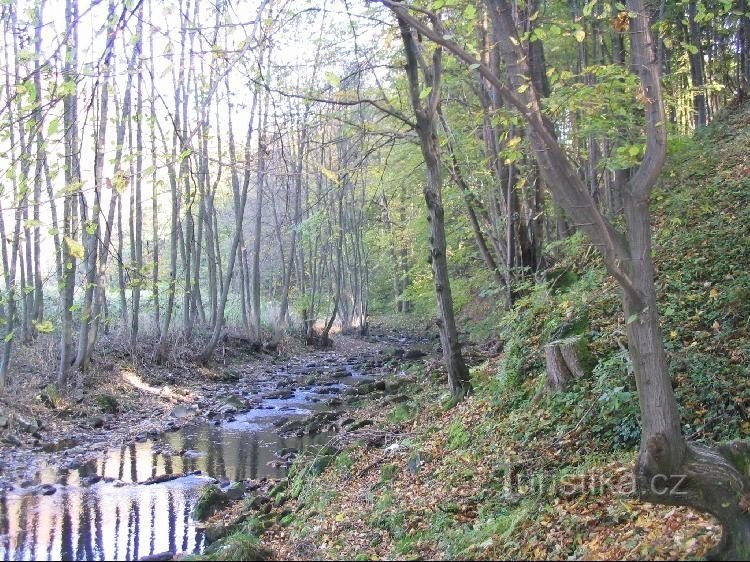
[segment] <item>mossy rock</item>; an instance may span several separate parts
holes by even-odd
[[[193,515],[197,520],[202,521],[207,519],[220,510],[225,508],[230,504],[230,500],[227,494],[221,490],[216,484],[211,484],[206,486],[202,489],[198,499],[193,509]]]
[[[289,484],[287,479],[282,479],[271,488],[268,494],[270,498],[274,499],[278,496],[284,493],[288,488]]]

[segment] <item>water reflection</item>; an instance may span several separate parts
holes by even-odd
[[[294,399],[282,410],[256,410],[241,416],[234,422],[220,426],[205,424],[166,434],[158,442],[145,442],[110,450],[101,458],[77,469],[60,471],[45,467],[39,473],[34,484],[52,484],[57,491],[49,497],[18,488],[0,495],[0,559],[7,560],[136,560],[140,557],[161,552],[197,552],[203,548],[205,540],[201,529],[196,527],[191,514],[198,490],[212,478],[232,481],[265,477],[284,477],[285,469],[268,464],[276,458],[275,452],[285,448],[300,449],[327,441],[327,436],[283,438],[269,430],[271,421],[281,415],[298,415],[305,412]],[[190,474],[164,483],[149,485],[139,484],[157,476]],[[161,449],[176,451],[182,454],[164,454]]]

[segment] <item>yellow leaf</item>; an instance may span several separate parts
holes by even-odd
[[[335,171],[330,170],[323,166],[321,166],[321,171],[327,178],[333,182],[338,184],[339,180],[338,176]]]
[[[716,288],[712,288],[709,293],[709,298],[713,300],[717,300],[719,296],[719,292]]]
[[[70,255],[78,259],[84,259],[84,249],[83,245],[78,242],[74,239],[68,236],[64,237],[64,241]]]

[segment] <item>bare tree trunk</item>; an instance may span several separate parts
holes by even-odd
[[[73,322],[72,313],[76,266],[76,258],[74,249],[77,244],[77,215],[76,194],[71,185],[80,190],[80,169],[78,147],[77,93],[75,91],[64,98],[65,163],[66,161],[65,177],[67,188],[64,200],[62,260],[64,274],[61,293],[62,322],[60,352],[60,360],[57,378],[58,386],[66,386],[71,363]],[[66,22],[67,36],[65,52],[64,77],[68,81],[75,82],[77,69],[78,15],[77,0],[66,0]]]
[[[156,105],[155,82],[152,78],[150,96],[150,142],[152,154],[152,160],[151,165],[153,170],[151,175],[152,189],[152,296],[154,311],[154,326],[157,338],[161,335],[160,305],[159,294],[159,251],[160,239],[159,234],[157,164],[156,133]],[[153,75],[154,67],[154,50],[153,33],[149,33],[149,43],[150,71]],[[152,20],[152,5],[149,1],[149,20]]]
[[[417,131],[427,172],[427,179],[424,189],[425,200],[429,214],[430,232],[430,259],[434,277],[439,316],[438,324],[444,360],[448,374],[448,380],[451,391],[456,397],[461,397],[470,392],[469,372],[464,362],[455,321],[446,252],[446,243],[444,223],[444,212],[441,195],[442,189],[439,155],[439,143],[436,126],[438,106],[440,102],[441,66],[441,49],[437,48],[434,53],[431,68],[424,70],[426,86],[431,89],[426,101],[422,103],[417,59],[420,55],[410,27],[401,16],[397,15],[407,61],[407,72],[411,102],[417,121]],[[433,18],[433,25],[439,25],[438,20]]]
[[[178,161],[178,155],[177,148],[180,136],[182,108],[182,84],[184,80],[186,22],[181,17],[180,42],[181,47],[180,58],[176,73],[173,59],[170,55],[174,94],[174,112],[175,120],[170,158],[168,169],[171,193],[170,259],[169,288],[166,308],[164,312],[160,337],[154,359],[157,364],[166,362],[169,333],[176,298],[179,221],[180,208],[178,192],[178,173],[175,165]],[[184,169],[184,158],[181,151],[180,170],[181,175]],[[166,140],[162,131],[162,141],[166,146]]]
[[[708,121],[705,88],[704,54],[700,36],[700,30],[696,21],[697,0],[689,0],[687,7],[688,14],[688,26],[689,42],[691,46],[691,51],[689,52],[690,68],[690,73],[693,91],[693,103],[695,124],[695,128],[706,125]]]
[[[131,353],[136,352],[139,327],[140,301],[140,293],[143,280],[143,248],[142,199],[143,145],[143,73],[141,56],[143,40],[143,8],[142,3],[139,9],[136,33],[137,37],[134,48],[136,60],[138,61],[137,74],[136,126],[135,167],[135,212],[134,252],[133,274],[131,298],[131,320],[130,341]]]
[[[39,104],[35,109],[36,143],[36,165],[34,179],[34,209],[33,213],[34,225],[34,297],[35,309],[33,315],[34,321],[39,325],[44,319],[44,294],[42,282],[40,257],[41,253],[40,205],[43,175],[44,147],[42,133],[43,116]],[[35,24],[34,47],[35,56],[34,73],[34,83],[36,92],[42,92],[41,79],[41,67],[40,63],[42,39],[42,12],[44,5],[43,0],[36,5],[35,12]]]
[[[198,355],[196,360],[204,364],[209,362],[223,331],[225,323],[225,310],[239,244],[242,237],[243,221],[251,174],[249,168],[251,155],[250,148],[257,102],[259,93],[257,88],[253,94],[253,98],[245,145],[245,169],[243,183],[241,189],[238,193],[239,198],[235,200],[235,230],[227,259],[226,282],[223,286],[218,309],[217,321],[214,327],[211,338],[205,347]],[[259,151],[258,157],[262,160],[265,156]]]
[[[253,337],[257,345],[262,340],[261,326],[261,290],[260,259],[262,228],[262,218],[264,185],[266,181],[266,160],[269,150],[265,136],[270,95],[266,92],[262,115],[259,116],[258,131],[258,166],[256,184],[256,211],[254,229],[252,265],[252,299],[251,306],[253,315],[252,319]],[[268,73],[264,79],[269,80]]]
[[[92,232],[83,222],[84,244],[86,255],[86,285],[79,331],[78,349],[74,364],[76,368],[85,371],[88,367],[98,331],[96,327],[99,321],[100,306],[97,306],[98,296],[104,288],[99,286],[103,281],[103,275],[98,275],[104,268],[98,265],[98,261],[106,262],[111,224],[107,225],[106,243],[102,249],[102,256],[98,257],[99,241],[101,234],[99,217],[101,209],[101,192],[104,181],[103,175],[108,117],[109,87],[109,67],[111,60],[111,49],[107,50],[104,61],[104,74],[100,85],[98,127],[95,136],[94,159],[94,202],[91,219]],[[110,22],[114,12],[114,2],[110,2],[108,11]],[[82,218],[85,214],[85,198],[81,196]],[[107,30],[112,34],[112,25]]]

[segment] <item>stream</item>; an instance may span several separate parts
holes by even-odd
[[[163,552],[193,553],[202,551],[206,544],[203,530],[191,516],[200,488],[213,481],[221,484],[266,478],[277,479],[286,476],[286,467],[278,460],[288,451],[300,451],[326,443],[332,436],[329,432],[282,437],[276,427],[295,419],[303,419],[317,412],[339,410],[329,400],[364,378],[360,367],[371,376],[380,372],[378,363],[373,367],[372,358],[353,359],[332,353],[317,364],[303,363],[272,367],[278,371],[254,388],[252,394],[259,398],[252,408],[220,422],[198,422],[148,440],[110,449],[100,457],[81,466],[66,468],[40,464],[33,478],[13,483],[0,492],[0,560],[133,560]],[[287,392],[278,397],[268,391],[278,387],[277,377],[293,379]],[[315,369],[335,376],[311,383],[309,373]],[[180,476],[166,481],[157,478],[166,475]]]

